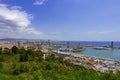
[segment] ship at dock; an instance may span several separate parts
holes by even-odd
[[[110,46],[105,46],[99,47],[95,47],[92,49],[101,50],[111,50],[116,49],[114,46],[114,42],[112,41]]]
[[[68,42],[67,42],[66,46],[61,47],[59,50],[59,51],[64,52],[80,52],[85,50],[85,48],[80,46],[73,45]]]

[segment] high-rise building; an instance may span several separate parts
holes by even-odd
[[[111,44],[111,48],[115,47],[114,46],[114,42],[112,40]]]

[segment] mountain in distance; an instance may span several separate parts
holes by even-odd
[[[0,41],[46,41],[48,40],[40,39],[26,39],[22,38],[24,39],[20,38],[1,38]]]

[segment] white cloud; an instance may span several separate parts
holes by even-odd
[[[44,33],[37,31],[33,28],[26,28],[26,30],[25,31],[29,34],[40,35],[44,35]]]
[[[32,4],[35,5],[42,5],[49,0],[37,0]]]
[[[22,10],[22,7],[18,6],[12,6],[11,9],[17,9]]]
[[[51,32],[52,35],[59,35],[61,33],[59,32]]]
[[[33,16],[32,15],[27,13],[27,12],[22,10],[22,7],[16,6],[11,6],[4,4],[0,4],[0,38],[7,37],[13,37],[22,35],[26,34],[26,36],[30,34],[31,36],[31,34],[34,35],[43,35],[43,33],[35,30],[34,28],[28,27],[31,25],[31,21],[33,18]],[[21,35],[16,35],[19,34]]]
[[[119,31],[114,30],[116,31],[112,30],[108,30],[104,31],[89,31],[88,34],[95,34],[99,35],[97,34],[101,35],[106,34],[110,34],[118,32]]]

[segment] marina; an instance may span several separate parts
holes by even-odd
[[[93,69],[99,72],[101,72],[114,71],[112,72],[120,71],[120,51],[119,47],[114,47],[113,42],[111,42],[111,45],[107,46],[82,46],[80,52],[78,47],[77,49],[76,47],[75,51],[70,50],[68,49],[72,47],[68,46],[70,47],[67,47],[68,51],[56,51],[60,54],[61,54],[65,55],[64,59],[67,60],[72,63],[77,65],[81,65],[85,67]]]
[[[87,56],[94,57],[107,59],[111,59],[115,61],[120,61],[120,50],[119,49],[111,50],[96,50],[91,48],[87,48],[87,49],[81,52],[73,53],[71,54],[77,54]]]
[[[79,48],[75,49],[77,51],[69,51],[70,53],[75,54],[87,56],[101,58],[107,59],[111,59],[115,61],[120,61],[120,49],[119,45],[120,47],[120,42],[106,41],[82,41],[84,42],[80,41],[82,42],[74,41],[70,41],[69,44],[71,45],[75,45],[79,47]],[[70,46],[68,46],[71,48],[74,48]],[[68,43],[66,42],[61,42],[64,43]],[[80,52],[79,49],[80,48],[81,48]]]

